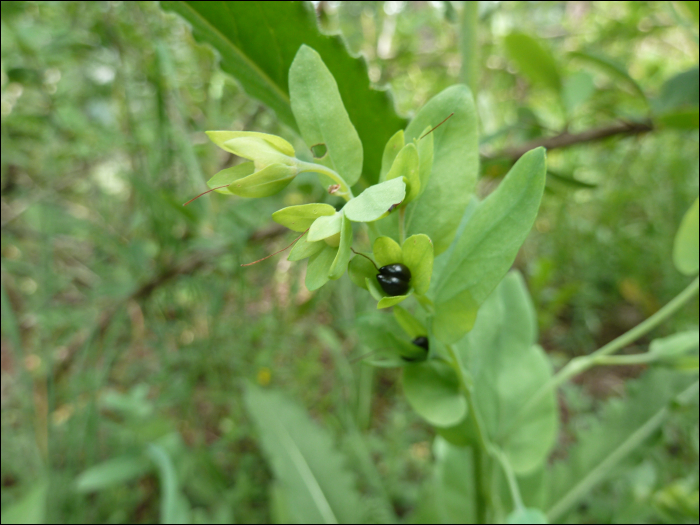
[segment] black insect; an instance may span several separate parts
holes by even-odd
[[[411,272],[408,267],[400,263],[397,263],[384,266],[378,269],[379,272],[376,277],[380,285],[386,294],[390,296],[394,296],[405,295],[408,291],[410,287]]]

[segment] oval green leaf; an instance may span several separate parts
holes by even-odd
[[[362,173],[362,144],[343,104],[336,81],[317,52],[306,45],[302,45],[296,55],[289,72],[289,84],[291,107],[303,138],[309,147],[319,144],[324,144],[328,150],[325,155],[315,161],[338,172],[350,186],[356,183]]]
[[[379,179],[379,183],[387,180],[386,175],[389,171],[399,151],[403,148],[405,144],[404,131],[401,129],[392,136],[386,144],[383,152],[382,161]]]
[[[497,189],[478,205],[452,249],[436,288],[435,304],[437,309],[435,335],[445,343],[453,343],[464,335],[474,314],[474,308],[479,306],[495,288],[510,268],[536,217],[544,188],[546,170],[545,165],[545,148],[538,148],[523,155],[516,163]],[[441,314],[450,316],[449,322],[439,318]]]
[[[326,244],[322,242],[312,242],[308,241],[308,231],[295,244],[288,257],[288,261],[298,261],[309,257],[322,250]]]
[[[411,270],[411,284],[417,294],[425,294],[428,290],[430,284],[433,266],[433,246],[429,236],[422,234],[418,234],[410,237],[404,241],[402,251],[404,264]]]
[[[301,232],[305,231],[310,228],[314,221],[321,216],[331,216],[335,215],[336,211],[334,207],[327,204],[315,203],[310,204],[287,207],[277,211],[272,214],[272,218],[278,223],[294,231]]]
[[[391,264],[400,263],[404,262],[402,249],[398,243],[389,237],[378,237],[373,244],[373,253],[378,267],[382,267]]]
[[[336,256],[338,249],[331,247],[324,243],[318,243],[324,246],[321,250],[310,256],[307,266],[305,281],[306,286],[309,291],[316,290],[328,282],[330,270]]]
[[[339,279],[346,271],[350,259],[352,238],[352,223],[342,214],[340,236],[340,241],[337,252],[329,271],[329,278],[333,280]]]
[[[436,256],[445,251],[453,239],[465,209],[473,193],[479,169],[478,134],[477,118],[471,93],[466,86],[457,85],[448,88],[434,97],[419,111],[406,129],[406,141],[419,139],[425,131],[437,125],[453,112],[452,117],[419,142],[419,157],[423,141],[434,140],[434,156],[430,177],[422,191],[421,198],[408,205],[406,213],[406,235],[424,233],[432,239]]]
[[[355,198],[351,200],[344,206],[343,210],[347,218],[355,222],[371,222],[379,219],[388,213],[389,210],[393,205],[402,203],[406,194],[406,185],[402,177],[377,184],[368,188]]]
[[[448,427],[456,425],[467,415],[467,402],[461,392],[457,375],[451,367],[442,361],[430,360],[425,362],[408,366],[404,368],[403,383],[404,391],[407,399],[412,408],[422,417],[432,425],[440,427]]]
[[[310,226],[308,234],[308,241],[313,242],[322,240],[332,236],[340,232],[343,219],[343,214],[334,210],[334,214],[329,216],[322,216],[317,218]]]
[[[542,85],[557,92],[561,90],[561,80],[558,67],[550,51],[544,48],[538,40],[525,34],[519,33],[512,33],[505,37],[504,43],[509,56],[516,64],[519,70],[533,83]]]

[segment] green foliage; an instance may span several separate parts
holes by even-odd
[[[456,342],[469,331],[473,322],[475,311],[501,280],[512,264],[536,217],[544,187],[545,173],[545,153],[543,149],[537,149],[526,154],[516,163],[497,190],[478,206],[449,251],[445,268],[440,275],[435,291],[436,317],[435,334],[446,343]],[[443,311],[448,317],[441,320]]]
[[[260,2],[231,4],[226,2],[162,2],[163,7],[184,17],[191,25],[197,39],[214,47],[220,55],[222,69],[236,78],[248,93],[275,111],[279,119],[293,129],[297,126],[290,102],[291,81],[288,77],[288,72],[298,50],[304,43],[318,52],[334,77],[353,125],[357,128],[364,152],[366,177],[369,182],[376,182],[376,173],[379,168],[384,144],[396,130],[404,125],[403,119],[397,115],[389,93],[371,89],[364,59],[352,57],[338,36],[326,36],[319,31],[310,4],[301,2],[279,5],[265,4]]]
[[[405,136],[407,141],[420,139],[426,129],[436,126],[452,113],[452,117],[432,133],[433,147],[424,152],[433,157],[431,174],[427,184],[423,185],[425,175],[421,175],[422,197],[406,209],[406,230],[408,235],[423,233],[429,236],[433,242],[436,256],[446,250],[454,237],[464,210],[474,190],[478,173],[477,122],[473,99],[467,87],[458,85],[447,89],[434,97],[419,110],[406,129]],[[421,174],[426,172],[421,159]]]
[[[511,33],[504,38],[505,47],[510,57],[517,65],[521,72],[536,84],[540,84],[556,92],[561,91],[562,83],[558,67],[551,53],[534,38],[523,33]]]
[[[423,363],[410,365],[404,368],[403,381],[404,392],[409,403],[414,410],[432,425],[439,427],[448,427],[453,426],[460,422],[467,414],[467,403],[460,390],[460,382],[455,372],[450,366],[443,362],[435,360],[430,360]]]
[[[287,487],[274,465],[290,465],[290,456],[263,436],[280,421],[321,464],[316,469],[354,522],[541,522],[544,508],[552,521],[611,523],[697,523],[697,395],[697,223],[688,230],[682,215],[697,196],[697,3],[470,3],[187,3],[3,3],[2,8],[2,413],[2,522],[144,522],[245,523],[297,521],[299,499]],[[533,227],[529,214],[500,202],[483,221],[484,247],[506,250],[523,280],[485,258],[480,244],[466,259],[453,259],[461,239],[479,237],[478,210],[513,183],[506,175],[522,152],[539,144],[549,145],[545,193]],[[352,248],[382,265],[400,261],[412,271],[406,295],[388,297],[378,283],[376,266]],[[265,402],[265,426],[246,408],[239,378],[274,389]],[[385,181],[393,182],[399,199],[369,199]],[[513,54],[506,43],[513,28],[531,40]],[[408,128],[382,86],[390,86],[403,113],[416,115]],[[521,52],[533,42],[545,59],[535,63]],[[210,194],[183,208],[210,176]],[[562,419],[553,450],[554,395]],[[302,69],[295,95],[289,70],[293,63]],[[682,396],[663,393],[665,383],[677,385]],[[461,289],[460,275],[474,279],[474,288]],[[635,417],[662,398],[656,413]],[[354,207],[372,221],[352,221]],[[441,283],[443,276],[456,285],[454,296]],[[489,220],[520,226],[492,229]],[[529,195],[525,187],[511,193],[512,200]],[[323,142],[304,144],[300,131]]]
[[[680,272],[686,275],[691,275],[698,272],[699,260],[699,244],[700,232],[699,201],[696,199],[684,216],[676,235],[673,248],[673,260],[676,267]]]
[[[460,344],[462,359],[468,370],[472,371],[476,403],[491,441],[499,446],[505,453],[514,471],[518,474],[526,474],[541,466],[545,461],[556,440],[558,419],[554,392],[550,391],[522,420],[517,419],[526,401],[552,378],[552,367],[541,347],[536,345],[537,333],[534,308],[522,278],[518,273],[510,273],[484,303],[480,309],[474,328]]]
[[[251,385],[246,388],[246,404],[248,412],[255,421],[266,456],[278,482],[275,489],[279,494],[274,501],[281,497],[285,504],[284,514],[297,523],[359,523],[361,518],[360,496],[354,487],[353,477],[343,464],[343,457],[334,449],[331,438],[313,423],[303,411],[283,394],[264,390]]]
[[[370,187],[346,205],[343,210],[346,217],[352,221],[359,222],[371,222],[386,216],[393,205],[403,203],[406,193],[406,184],[401,177],[393,180],[385,181]]]
[[[314,158],[317,162],[335,170],[352,186],[359,180],[362,170],[362,143],[345,109],[335,80],[318,53],[304,44],[299,49],[289,71],[289,89],[292,110],[297,124],[308,147],[323,144],[327,149],[323,156]]]

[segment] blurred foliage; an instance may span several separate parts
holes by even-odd
[[[280,256],[250,268],[239,267],[287,245],[295,237],[271,226],[270,213],[281,206],[312,201],[338,203],[309,177],[300,176],[283,196],[258,202],[209,194],[184,209],[181,204],[205,189],[204,180],[233,161],[207,142],[206,129],[246,129],[282,135],[297,146],[300,139],[219,70],[214,52],[194,42],[186,23],[149,2],[2,2],[2,171],[2,431],[1,486],[3,521],[130,522],[189,519],[199,522],[270,522],[275,489],[243,400],[243,379],[284,390],[326,428],[349,458],[363,496],[375,510],[367,521],[407,519],[433,488],[431,433],[399,395],[397,370],[372,370],[351,361],[364,352],[353,329],[356,316],[373,306],[345,278],[310,295],[303,285],[304,268]],[[511,164],[497,155],[500,149],[567,130],[573,133],[614,123],[655,119],[667,128],[549,151],[549,187],[534,229],[517,261],[535,301],[542,345],[554,359],[589,353],[653,313],[688,283],[670,262],[675,231],[698,192],[698,135],[691,122],[698,100],[676,94],[676,83],[698,78],[697,3],[686,2],[480,2],[478,108],[484,156],[478,193],[487,195]],[[407,116],[460,77],[459,6],[446,2],[321,2],[314,4],[322,28],[342,33],[352,51],[365,54],[372,82],[391,87],[400,113]],[[698,414],[679,409],[646,446],[569,517],[570,522],[697,521]],[[586,426],[625,392],[626,381],[642,373],[641,366],[592,370],[565,388],[561,403],[564,426],[556,456],[563,458]],[[562,98],[548,85],[530,81],[503,41],[513,32],[536,37],[559,69]],[[695,301],[639,345],[697,324],[698,307]],[[691,112],[690,131],[661,118],[672,112]],[[437,460],[449,455],[437,447]]]

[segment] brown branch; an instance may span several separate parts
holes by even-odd
[[[516,160],[529,150],[542,146],[550,150],[590,142],[598,141],[616,135],[636,135],[654,130],[652,121],[643,121],[641,122],[622,122],[605,127],[591,129],[578,133],[574,133],[564,132],[558,135],[550,137],[536,139],[519,145],[508,147],[498,152],[482,155],[486,158],[493,159],[504,158]]]

